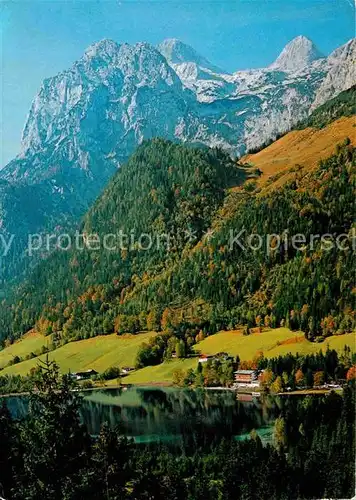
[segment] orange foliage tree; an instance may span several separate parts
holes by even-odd
[[[355,380],[356,378],[356,365],[355,365],[350,368],[349,369],[346,376],[347,381]]]
[[[295,381],[297,385],[303,385],[304,381],[304,375],[301,369],[298,369],[295,375]]]
[[[324,372],[322,371],[318,371],[314,373],[313,378],[313,383],[314,387],[316,387],[321,386],[324,382]]]
[[[161,323],[161,327],[163,331],[165,331],[169,330],[172,326],[172,313],[170,309],[169,308],[165,308],[162,314]]]
[[[273,372],[269,369],[265,369],[261,375],[260,380],[261,385],[263,385],[267,387],[269,387],[273,380]]]

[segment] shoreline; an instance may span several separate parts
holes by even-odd
[[[139,384],[119,384],[104,386],[94,386],[91,388],[82,388],[74,389],[72,392],[82,393],[95,391],[116,390],[120,389],[125,390],[132,388],[170,388],[186,390],[199,390],[197,389],[212,391],[210,390],[221,391],[227,391],[259,397],[263,395],[282,396],[309,395],[318,395],[327,394],[333,391],[338,392],[342,391],[343,387],[336,388],[304,389],[286,392],[282,392],[274,394],[269,393],[265,393],[258,388],[254,388],[254,390],[246,388],[246,390],[220,386],[215,387],[211,386],[207,387],[181,387],[175,386],[171,383],[165,382],[156,383],[152,382],[151,383]],[[29,396],[30,392],[24,392],[0,394],[0,399],[14,397],[20,397]]]

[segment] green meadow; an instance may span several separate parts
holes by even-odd
[[[6,366],[13,358],[17,356],[23,359],[24,358],[32,353],[39,354],[42,347],[46,347],[50,342],[50,336],[46,337],[36,332],[32,331],[8,347],[0,351],[0,369]]]
[[[241,331],[224,331],[208,337],[195,346],[196,351],[202,354],[212,355],[222,351],[234,356],[239,355],[241,360],[251,360],[261,350],[268,359],[279,355],[290,353],[312,354],[318,352],[321,348],[324,352],[328,346],[340,352],[347,344],[352,350],[356,351],[355,338],[355,334],[350,334],[330,337],[322,343],[313,343],[306,340],[302,332],[293,332],[286,328],[278,328],[265,331],[261,333],[253,333],[245,337]],[[135,384],[162,383],[167,383],[172,381],[173,372],[178,369],[186,370],[197,367],[197,358],[169,361],[157,366],[147,367],[131,374],[125,378],[125,382]]]
[[[48,354],[50,360],[55,360],[63,373],[70,371],[83,371],[89,369],[93,369],[101,373],[111,366],[134,366],[137,353],[139,347],[142,343],[147,341],[155,334],[151,332],[141,334],[117,336],[116,334],[106,335],[69,343],[56,349]],[[0,372],[1,375],[10,374],[15,374],[26,375],[31,369],[37,365],[38,359],[44,360],[47,355],[43,355],[38,358],[30,359],[6,368]],[[7,359],[7,348],[0,352],[0,365],[3,358]],[[27,344],[27,338],[18,343],[25,342],[22,348],[24,352]]]
[[[239,355],[241,360],[252,360],[256,354],[262,351],[265,356],[269,358],[290,353],[311,354],[329,348],[341,351],[347,344],[352,350],[356,351],[356,338],[354,334],[349,334],[329,337],[323,343],[312,343],[305,339],[302,332],[293,332],[286,328],[278,328],[244,336],[240,330],[232,331],[224,331],[208,337],[194,346],[196,352],[201,354],[212,355],[222,351],[234,356]],[[120,336],[113,334],[69,343],[56,349],[48,354],[49,358],[57,362],[62,372],[75,371],[81,371],[91,369],[101,372],[112,366],[134,366],[137,353],[141,344],[148,341],[156,332],[150,332],[133,335],[128,334]],[[135,384],[151,384],[170,383],[175,370],[179,369],[186,370],[197,367],[197,358],[173,359],[156,366],[150,366],[136,371],[124,378],[125,382]],[[47,338],[33,332],[11,346],[0,351],[0,367],[5,366],[14,355],[23,357],[39,349],[48,342]],[[38,364],[38,359],[45,360],[46,354],[21,362],[3,369],[0,374],[16,374],[25,375]],[[111,381],[107,386],[118,382]]]

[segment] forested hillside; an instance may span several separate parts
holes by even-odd
[[[59,341],[89,337],[104,333],[161,329],[182,338],[190,346],[200,330],[209,333],[243,324],[249,326],[287,326],[305,331],[308,338],[324,337],[337,333],[351,332],[354,327],[353,298],[352,251],[336,249],[335,239],[338,234],[351,235],[354,201],[354,171],[355,149],[346,141],[329,160],[322,162],[317,170],[310,172],[300,167],[294,169],[288,182],[277,191],[261,192],[251,180],[242,188],[227,190],[243,181],[246,172],[218,150],[201,150],[157,139],[143,144],[120,171],[84,219],[81,230],[84,235],[97,234],[100,243],[106,234],[133,234],[132,239],[126,239],[118,250],[74,249],[54,252],[52,257],[38,266],[29,278],[17,291],[11,302],[3,302],[1,312],[1,331],[4,336],[19,336],[34,325],[42,334],[55,333]],[[290,237],[303,233],[306,242],[292,248]],[[313,241],[313,235],[329,234],[329,244],[323,244],[318,237]],[[254,236],[249,247],[247,243],[248,236],[259,234],[263,245],[256,249],[260,237]],[[287,229],[289,237],[288,244],[278,244],[278,240],[285,241]],[[143,249],[148,243],[148,234],[153,242],[150,249]],[[274,234],[267,247],[266,234]],[[162,234],[168,237],[157,244],[157,240]],[[238,243],[234,237],[243,231]],[[138,241],[143,232],[147,236]]]
[[[54,252],[50,258],[37,266],[26,282],[18,288],[10,299],[2,303],[1,316],[1,336],[17,336],[25,331],[39,319],[37,327],[41,332],[46,333],[63,329],[71,337],[85,324],[85,335],[113,331],[113,310],[106,305],[119,303],[126,290],[131,289],[137,279],[160,273],[165,268],[170,269],[178,263],[183,249],[191,248],[209,227],[217,209],[222,205],[226,189],[242,182],[245,177],[244,169],[237,167],[226,154],[218,150],[202,149],[179,145],[159,139],[144,143],[120,170],[85,218],[78,232],[78,238],[71,234],[71,249]],[[84,243],[93,234],[98,235],[101,245],[97,247]],[[75,308],[74,316],[71,306],[80,295],[79,301],[84,307]],[[33,257],[41,255],[40,247]]]
[[[321,128],[335,120],[343,116],[346,117],[354,116],[356,113],[356,85],[354,85],[349,89],[345,90],[332,99],[317,108],[310,114],[308,118],[302,121],[296,128],[302,129],[309,127]]]
[[[319,238],[310,244],[313,235],[331,234],[335,236],[342,233],[350,234],[353,215],[354,149],[346,144],[332,157],[321,164],[319,169],[311,174],[296,168],[293,179],[279,190],[262,196],[258,192],[238,191],[231,193],[213,225],[215,232],[210,241],[204,240],[198,243],[193,252],[189,252],[176,268],[169,270],[158,278],[141,280],[124,296],[119,310],[136,316],[141,311],[152,311],[157,306],[162,309],[173,304],[171,308],[165,311],[164,320],[174,326],[181,322],[182,310],[179,306],[185,303],[192,304],[199,297],[203,302],[201,315],[197,310],[195,321],[204,326],[204,319],[211,331],[224,328],[231,329],[242,323],[251,326],[276,326],[283,325],[304,330],[309,338],[351,331],[354,324],[353,306],[352,253],[350,249],[342,251],[328,245],[323,248]],[[287,229],[289,236],[304,234],[306,244],[299,245],[300,251],[291,247],[289,238],[287,248],[282,244],[274,250],[267,251],[265,238],[267,234],[276,234],[272,247]],[[262,235],[263,245],[259,250],[249,249],[246,240],[249,234]],[[235,241],[231,246],[231,235],[237,235],[243,230],[242,245],[247,245],[244,251]],[[253,238],[252,247],[258,246],[258,238]]]

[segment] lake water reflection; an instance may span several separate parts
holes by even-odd
[[[254,429],[260,429],[262,434],[266,435],[266,429],[270,429],[279,411],[277,401],[272,398],[244,398],[245,400],[239,401],[235,392],[227,390],[199,390],[168,388],[136,388],[129,388],[125,391],[117,389],[91,392],[85,394],[82,409],[82,416],[84,421],[91,433],[96,434],[103,422],[108,422],[112,426],[119,425],[121,432],[126,435],[134,437],[136,441],[163,440],[170,440],[198,432],[217,435],[244,435]]]
[[[280,398],[267,397],[255,398],[245,395],[238,395],[232,390],[219,390],[137,387],[130,387],[126,389],[109,389],[86,391],[83,395],[81,414],[82,419],[91,434],[97,435],[103,422],[108,422],[111,427],[119,427],[121,433],[134,438],[136,442],[167,441],[173,442],[195,434],[202,434],[214,436],[236,436],[239,440],[249,435],[251,429],[256,429],[264,441],[270,441],[274,420],[279,415],[282,402]],[[24,417],[27,410],[27,400],[23,397],[6,398],[11,413],[18,418]]]

